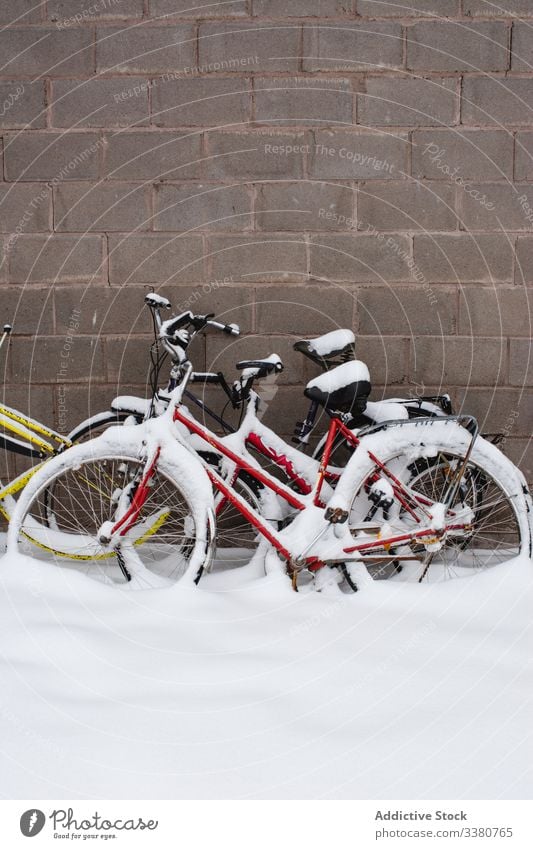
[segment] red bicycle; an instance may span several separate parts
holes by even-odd
[[[307,457],[278,436],[257,417],[258,395],[250,390],[243,420],[236,432],[221,438],[195,419],[181,401],[194,370],[187,356],[189,312],[163,323],[158,316],[158,334],[178,353],[174,386],[165,412],[138,425],[114,427],[97,439],[69,449],[41,469],[24,489],[9,528],[9,545],[23,545],[27,537],[59,561],[77,564],[112,581],[132,581],[139,586],[149,586],[182,577],[196,583],[213,562],[217,540],[217,525],[230,507],[261,544],[259,554],[267,570],[282,563],[296,588],[303,574],[320,586],[326,576],[355,591],[361,567],[387,569],[387,577],[418,581],[470,574],[531,550],[531,500],[521,473],[491,444],[478,435],[476,422],[468,417],[425,418],[387,422],[354,434],[344,422],[369,394],[368,368],[358,360],[346,362],[310,381],[305,391],[312,403],[328,407],[331,419],[321,462]],[[244,382],[280,367],[273,357],[241,363]],[[355,448],[345,469],[329,466],[332,449],[339,437]],[[257,453],[284,471],[289,483],[282,482],[259,464]],[[254,500],[243,494],[243,480],[254,485]]]

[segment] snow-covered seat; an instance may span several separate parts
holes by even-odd
[[[304,392],[305,396],[325,407],[334,411],[357,413],[363,412],[366,406],[366,402],[371,390],[370,376],[366,364],[361,361],[354,360],[342,364],[314,378],[308,383]]]
[[[350,329],[338,329],[315,338],[300,340],[293,345],[294,350],[298,351],[308,357],[321,364],[331,359],[340,355],[343,359],[354,359],[355,355],[355,335]]]
[[[246,379],[251,377],[258,378],[266,377],[269,374],[283,371],[283,364],[279,355],[274,353],[265,358],[260,359],[246,360],[241,361],[236,364],[236,368],[243,371],[242,378]]]

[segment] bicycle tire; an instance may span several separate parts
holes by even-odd
[[[457,511],[470,516],[471,531],[450,536],[437,554],[428,553],[425,546],[409,546],[407,557],[425,551],[422,572],[408,560],[400,573],[393,567],[405,554],[405,550],[392,550],[383,565],[389,564],[390,574],[383,576],[405,581],[436,580],[469,575],[513,558],[524,552],[532,556],[532,504],[525,480],[519,470],[492,444],[478,436],[468,462],[462,469],[460,485],[470,491],[458,493],[452,507]],[[434,419],[403,423],[364,437],[341,477],[328,506],[349,510],[349,526],[355,536],[375,506],[369,498],[369,484],[380,471],[372,457],[376,457],[412,490],[434,501],[440,501],[459,461],[464,458],[471,441],[471,435],[454,420]],[[400,510],[396,521],[409,525],[406,512],[402,515]]]
[[[30,544],[33,555],[38,548],[46,559],[72,567],[113,583],[123,583],[129,565],[120,562],[126,557],[134,564],[133,577],[140,588],[171,583],[186,575],[196,580],[210,564],[214,551],[214,521],[209,499],[211,495],[209,482],[195,475],[194,486],[178,473],[176,463],[160,454],[154,484],[125,547],[120,552],[110,551],[100,544],[96,536],[97,529],[112,516],[116,495],[133,477],[134,470],[145,467],[141,452],[142,436],[133,428],[114,428],[112,446],[106,435],[85,444],[75,446],[49,461],[30,481],[19,499],[9,527],[8,545],[22,551]],[[49,507],[50,492],[55,500],[51,514]]]
[[[95,415],[79,424],[69,433],[67,437],[73,444],[77,444],[87,439],[96,438],[101,430],[105,431],[109,427],[121,425],[134,415],[136,419],[136,423],[140,423],[141,417],[125,411],[113,411],[109,410]]]

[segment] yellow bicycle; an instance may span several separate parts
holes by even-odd
[[[61,433],[7,405],[0,403],[0,448],[8,452],[24,456],[34,462],[30,468],[26,469],[5,485],[0,481],[0,516],[9,522],[16,503],[16,496],[47,460],[69,447],[88,438],[93,438],[103,429],[111,425],[123,423],[127,417],[125,413],[110,411],[83,422],[67,435]],[[31,544],[58,556],[62,556],[74,559],[71,553],[67,554],[42,544],[37,533],[33,535],[27,532],[23,535]],[[12,331],[12,325],[5,324],[0,339],[0,351]]]

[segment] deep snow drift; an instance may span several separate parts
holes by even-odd
[[[482,575],[423,587],[385,581],[373,583],[354,596],[292,593],[284,576],[262,577],[256,567],[219,568],[196,588],[130,592],[112,589],[74,572],[22,557],[0,559],[2,796],[13,798],[526,798],[532,794],[530,730],[530,626],[533,607],[532,563],[516,560]]]

